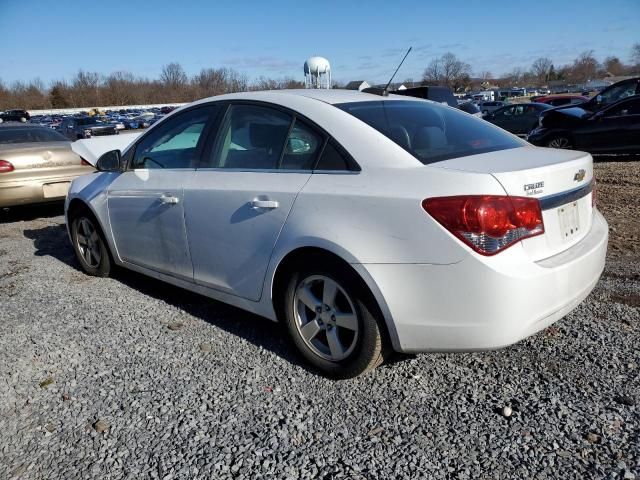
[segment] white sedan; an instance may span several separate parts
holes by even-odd
[[[537,148],[484,121],[449,107],[419,99],[337,90],[287,90],[224,95],[195,102],[169,114],[122,151],[110,151],[99,158],[97,173],[74,180],[65,205],[68,230],[80,264],[88,274],[107,276],[114,263],[286,324],[295,346],[319,371],[334,377],[352,377],[380,364],[391,351],[410,352],[492,349],[512,344],[542,329],[569,313],[590,293],[603,270],[608,236],[607,222],[596,209],[592,157],[583,152]]]

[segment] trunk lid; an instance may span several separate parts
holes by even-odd
[[[591,155],[583,152],[541,148],[525,146],[525,147],[454,159],[432,164],[431,166],[469,172],[488,173],[498,180],[508,195],[537,198],[541,201],[545,233],[522,241],[525,250],[535,261],[547,258],[563,251],[580,241],[588,232],[591,227],[592,217],[592,195],[593,163]]]
[[[14,171],[0,175],[0,182],[8,181],[12,182],[37,178],[62,177],[75,176],[91,172],[93,168],[81,165],[81,158],[71,150],[71,144],[67,142],[46,142],[19,144],[12,144],[0,145],[0,158],[9,162],[14,166]]]

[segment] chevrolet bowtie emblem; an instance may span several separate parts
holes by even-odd
[[[585,176],[586,172],[584,169],[580,169],[579,171],[575,173],[574,177],[574,181],[579,182],[583,180]]]

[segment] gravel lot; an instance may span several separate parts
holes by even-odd
[[[597,164],[599,204],[611,224],[611,249],[606,271],[592,295],[574,312],[545,331],[510,348],[495,352],[404,356],[357,380],[333,382],[306,370],[276,325],[241,311],[132,273],[120,272],[114,279],[95,279],[81,273],[66,235],[60,205],[4,212],[0,230],[0,478],[66,479],[83,478],[316,478],[331,479],[448,478],[453,479],[640,478],[640,162],[613,162]],[[506,405],[513,411],[508,418],[501,413]]]

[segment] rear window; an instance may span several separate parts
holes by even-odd
[[[51,129],[43,128],[0,128],[0,144],[38,143],[41,142],[54,142],[59,141],[66,142],[69,140],[59,133]]]
[[[388,100],[383,101],[358,102],[339,104],[335,106],[356,117],[377,130],[406,150],[424,164],[428,164],[449,159],[514,148],[522,147],[525,143],[506,132],[484,121],[461,112],[429,102]]]

